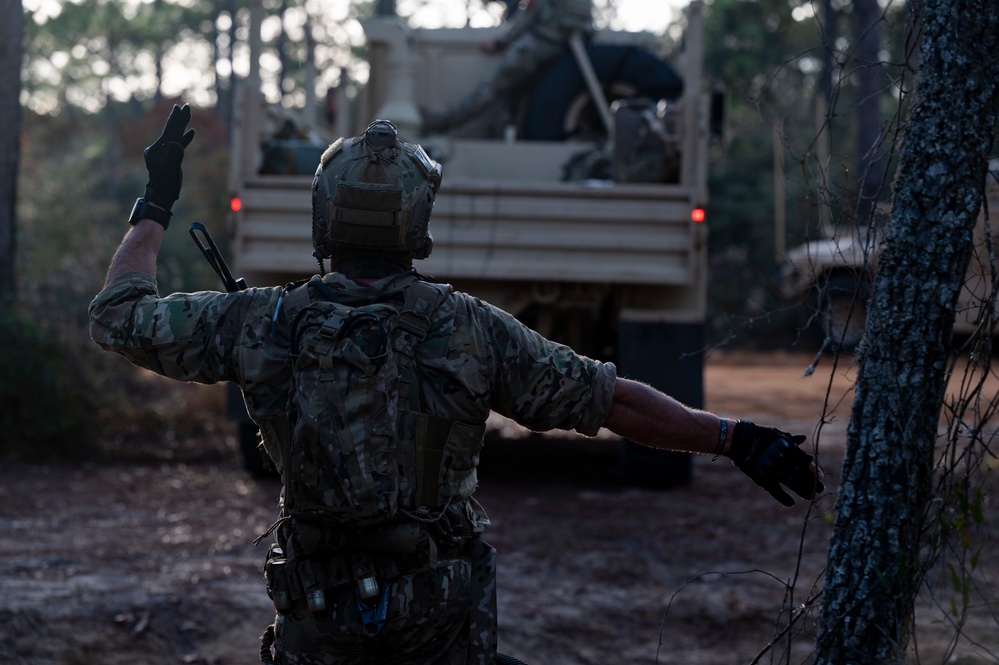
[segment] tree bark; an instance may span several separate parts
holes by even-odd
[[[20,94],[24,36],[23,11],[20,0],[0,0],[0,15],[6,17],[0,24],[0,304],[6,304],[16,297],[16,202],[21,120]]]
[[[982,202],[989,151],[994,141],[999,104],[999,6],[994,2],[928,0],[923,4],[921,60],[917,99],[908,118],[894,190],[892,218],[881,246],[864,342],[859,352],[856,391],[848,431],[848,443],[823,594],[823,609],[816,641],[816,665],[903,664],[913,628],[914,602],[925,572],[919,549],[931,494],[935,440],[946,384],[946,370],[953,329],[955,304],[971,255],[973,231]]]

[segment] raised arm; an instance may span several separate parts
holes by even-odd
[[[149,178],[142,198],[137,199],[129,218],[130,229],[112,259],[105,285],[127,272],[140,272],[156,277],[156,260],[164,232],[169,226],[172,206],[179,197],[183,178],[181,167],[185,149],[193,139],[196,130],[186,129],[191,119],[191,109],[187,104],[182,107],[174,105],[162,132],[155,142],[144,150],[144,158]]]

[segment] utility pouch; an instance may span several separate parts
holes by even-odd
[[[292,602],[290,572],[287,561],[281,548],[275,544],[270,547],[265,565],[264,572],[268,595],[272,600],[277,611],[282,614],[291,609]]]
[[[325,591],[329,586],[324,565],[316,561],[307,560],[300,562],[297,566],[309,611],[315,613],[324,612],[327,608]]]
[[[370,557],[364,554],[355,554],[350,557],[352,572],[352,576],[355,581],[358,598],[369,605],[381,595],[381,587],[374,563]]]
[[[308,520],[292,519],[292,532],[296,541],[296,551],[307,556],[319,556],[336,553],[344,549],[345,541],[341,530],[335,529],[316,521]]]
[[[298,562],[295,566],[301,590],[304,594],[310,612],[319,613],[328,610],[326,591],[338,588],[348,583],[352,579],[350,570],[344,558],[339,556],[320,559],[308,559]]]

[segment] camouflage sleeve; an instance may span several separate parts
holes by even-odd
[[[279,291],[268,289],[253,289],[237,293],[203,292],[159,296],[154,278],[140,273],[128,273],[111,282],[94,300],[89,308],[92,339],[103,348],[121,354],[137,365],[173,379],[210,383],[222,380],[239,380],[241,376],[242,349],[253,337],[244,326],[250,314],[264,315]]]
[[[616,379],[616,366],[576,354],[571,348],[548,340],[501,310],[483,303],[478,313],[479,323],[490,340],[496,371],[491,408],[533,430],[573,429],[587,436],[595,436],[610,411]]]

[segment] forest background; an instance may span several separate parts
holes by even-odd
[[[824,607],[816,643],[817,663],[903,662],[914,623],[914,599],[925,575],[946,553],[953,589],[959,596],[947,614],[957,636],[981,589],[987,598],[979,607],[995,622],[993,584],[978,569],[995,517],[986,474],[996,466],[994,418],[999,398],[988,386],[996,316],[984,316],[970,346],[953,347],[954,304],[973,251],[972,234],[993,160],[999,101],[999,15],[993,3],[931,0],[909,4],[871,0],[716,0],[705,4],[707,63],[712,88],[726,92],[727,132],[713,147],[711,163],[709,335],[712,348],[755,347],[813,349],[820,341],[810,335],[815,311],[808,302],[783,300],[776,279],[787,248],[821,236],[822,222],[843,229],[873,222],[882,203],[893,202],[868,303],[866,335],[854,360],[858,369],[825,586],[789,613],[787,631],[821,602]],[[184,196],[173,212],[178,219],[206,221],[224,237],[228,222],[226,186],[233,95],[245,63],[247,11],[242,2],[103,0],[2,3],[7,20],[0,25],[0,87],[11,93],[0,107],[0,181],[4,196],[0,226],[0,379],[0,455],[119,459],[223,454],[220,450],[183,450],[216,430],[226,442],[223,395],[216,387],[166,384],[98,352],[86,331],[86,306],[102,284],[105,265],[125,229],[124,218],[145,180],[141,151],[157,134],[173,102],[192,102],[199,136],[186,159]],[[321,99],[331,88],[353,96],[366,77],[358,19],[376,12],[415,17],[434,5],[431,1],[359,3],[270,0],[265,64],[271,101],[300,106],[307,53],[321,73],[314,95]],[[159,261],[161,291],[215,288],[215,277],[182,233],[170,233]],[[467,0],[468,23],[499,22],[507,4]],[[992,314],[998,291],[993,249],[985,247],[993,284],[984,311]],[[681,42],[683,15],[661,35],[669,51]],[[599,3],[597,25],[615,25],[615,4]],[[909,108],[918,72],[920,103]],[[820,413],[814,450],[828,415]],[[187,76],[171,77],[179,63]]]
[[[191,102],[198,136],[185,163],[185,184],[176,219],[206,221],[224,243],[229,221],[226,187],[233,94],[246,67],[248,10],[244,1],[86,0],[57,3],[29,0],[23,4],[24,47],[21,74],[21,125],[14,262],[13,305],[0,314],[0,396],[10,408],[3,409],[4,453],[87,455],[150,432],[184,432],[184,400],[166,404],[134,399],[147,380],[116,359],[98,353],[87,333],[86,305],[101,287],[108,260],[125,229],[124,218],[146,182],[141,150],[156,136],[173,102]],[[811,303],[785,300],[777,286],[784,250],[819,236],[819,209],[846,225],[863,213],[861,203],[885,200],[893,162],[890,150],[906,79],[905,25],[911,19],[907,6],[894,2],[883,8],[870,0],[807,2],[780,0],[714,0],[705,7],[706,72],[712,88],[726,93],[726,135],[713,149],[711,163],[709,337],[713,346],[814,347]],[[318,72],[316,96],[341,88],[351,97],[367,77],[359,19],[386,10],[425,20],[433,0],[393,4],[381,2],[321,3],[310,0],[269,0],[264,71],[270,100],[301,107],[308,33],[312,38]],[[158,269],[162,292],[216,288],[214,275],[184,233],[168,233]],[[502,3],[467,0],[463,19],[474,25],[498,23],[507,7]],[[682,11],[662,35],[667,50],[679,48],[684,19]],[[618,24],[613,0],[597,3],[596,21],[601,27]],[[828,181],[817,180],[815,154],[821,140],[828,145]],[[788,192],[782,203],[774,204],[775,175]],[[786,229],[775,229],[775,204],[787,220]],[[101,445],[90,433],[103,432]]]

